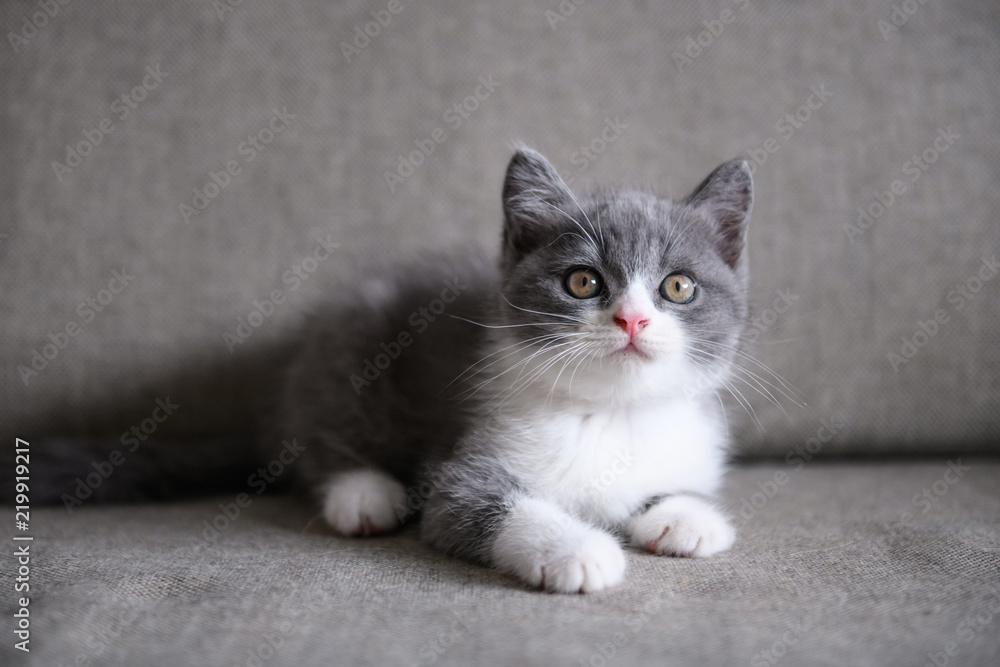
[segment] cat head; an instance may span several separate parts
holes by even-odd
[[[753,198],[750,167],[741,159],[719,165],[686,199],[675,201],[632,190],[603,191],[578,199],[541,154],[522,148],[510,160],[503,189],[504,225],[502,255],[503,284],[498,305],[502,327],[496,330],[501,342],[511,346],[503,366],[508,369],[506,391],[527,390],[584,401],[619,401],[658,400],[678,392],[699,393],[717,388],[728,373],[746,317],[747,258],[744,245]],[[511,384],[516,376],[523,385]]]

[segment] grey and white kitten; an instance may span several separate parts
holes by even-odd
[[[366,535],[388,531],[421,514],[421,538],[440,549],[509,572],[533,586],[560,592],[594,592],[620,583],[626,570],[622,542],[666,556],[708,556],[731,547],[735,532],[708,500],[723,473],[727,437],[714,392],[726,381],[747,313],[745,236],[752,203],[751,171],[742,159],[721,164],[686,200],[674,201],[631,190],[604,191],[578,199],[541,154],[523,148],[511,159],[503,188],[504,227],[499,267],[474,253],[428,259],[360,284],[355,301],[315,317],[300,353],[288,370],[283,398],[284,430],[306,446],[297,472],[320,499],[327,523],[341,535]]]

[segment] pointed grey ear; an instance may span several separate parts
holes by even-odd
[[[721,256],[731,267],[735,267],[741,257],[745,244],[746,234],[753,202],[752,177],[748,163],[742,159],[734,159],[719,166],[705,179],[683,203],[690,207],[701,211],[715,222],[719,235],[718,248]]]
[[[504,240],[505,252],[512,251],[518,257],[538,246],[547,238],[554,227],[553,222],[561,216],[560,210],[565,211],[573,200],[572,194],[555,169],[540,153],[523,147],[515,153],[508,166],[502,194],[505,219]]]

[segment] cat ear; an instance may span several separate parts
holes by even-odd
[[[508,166],[502,193],[505,218],[504,238],[505,252],[513,251],[518,257],[544,242],[553,228],[552,221],[559,218],[573,200],[573,195],[555,169],[539,152],[523,147],[515,153]]]
[[[701,211],[713,221],[719,234],[718,247],[721,256],[731,267],[735,267],[742,255],[753,201],[752,178],[748,163],[742,159],[734,159],[719,166],[705,179],[683,203],[692,208]]]

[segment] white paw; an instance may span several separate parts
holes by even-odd
[[[387,474],[377,470],[355,470],[334,475],[326,485],[323,513],[326,520],[333,530],[344,535],[372,535],[388,531],[397,527],[401,522],[395,511],[394,507],[405,507],[405,491],[402,484]]]
[[[530,576],[526,578],[529,583],[549,591],[565,593],[587,593],[599,591],[618,584],[623,580],[626,565],[624,555],[618,542],[608,534],[595,528],[585,533],[570,537],[542,557],[532,560]]]
[[[628,528],[631,543],[635,546],[643,547],[657,554],[665,554],[684,557],[706,557],[727,549],[732,545],[735,539],[735,532],[724,517],[713,507],[704,501],[688,496],[679,495],[668,497],[644,513],[631,518]]]
[[[527,499],[521,501],[514,509],[498,535],[493,550],[494,560],[500,568],[514,574],[531,585],[553,592],[568,593],[587,593],[599,591],[618,584],[623,580],[626,566],[624,555],[618,541],[607,533],[577,520],[545,501]]]

